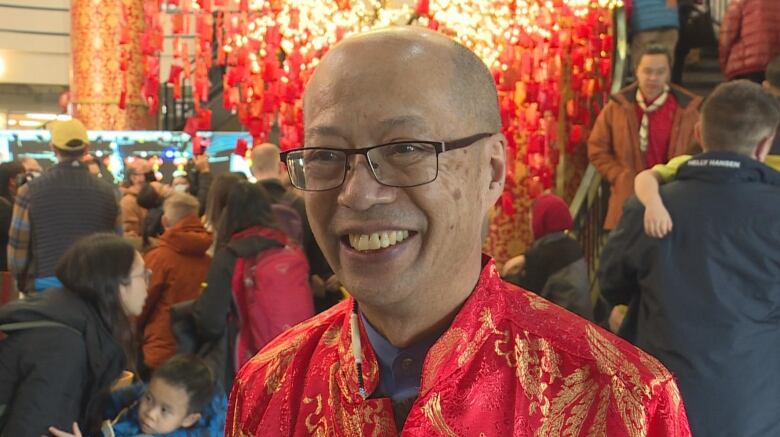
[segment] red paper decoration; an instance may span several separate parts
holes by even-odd
[[[587,135],[587,130],[606,97],[610,86],[613,38],[610,32],[612,11],[601,2],[576,0],[490,0],[490,8],[484,8],[484,0],[435,1],[417,0],[405,19],[395,24],[408,22],[433,29],[454,37],[476,51],[489,64],[498,90],[500,114],[509,157],[506,190],[499,203],[504,213],[511,216],[522,210],[525,197],[534,197],[553,185],[561,151],[571,154]],[[201,105],[209,100],[211,87],[207,74],[214,61],[225,68],[222,93],[224,108],[236,114],[256,143],[268,140],[272,125],[278,126],[280,147],[284,150],[300,146],[303,139],[302,93],[317,63],[334,43],[357,30],[388,24],[375,22],[379,14],[365,14],[362,6],[353,10],[353,0],[323,0],[319,2],[283,0],[269,0],[251,3],[247,0],[195,0],[167,0],[167,4],[178,8],[167,15],[171,21],[173,63],[166,82],[174,88],[174,96],[181,98],[183,83],[191,87],[196,115],[187,120],[186,130],[200,144],[196,132],[210,128],[210,113]],[[159,56],[162,46],[160,0],[145,0],[145,31],[141,38],[146,77],[143,94],[151,109],[157,104],[154,86],[159,80]],[[459,20],[458,16],[477,13],[486,14],[477,20]],[[123,55],[119,68],[125,71],[131,59]],[[195,37],[191,45],[181,38],[192,33]],[[120,48],[129,35],[120,32]],[[490,31],[492,40],[484,40],[485,28]],[[472,30],[463,23],[479,21]]]
[[[248,149],[248,143],[245,139],[241,138],[237,138],[234,154],[237,155],[241,157],[245,157]]]

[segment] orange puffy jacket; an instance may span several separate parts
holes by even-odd
[[[205,280],[212,260],[206,253],[212,242],[212,237],[202,225],[197,215],[193,214],[182,219],[172,227],[168,228],[159,240],[159,245],[148,252],[144,257],[146,268],[152,272],[148,290],[148,294],[143,312],[137,321],[139,330],[144,339],[142,348],[145,365],[153,370],[176,353],[176,342],[171,330],[170,309],[172,305],[199,297],[201,290],[201,285]]]
[[[770,61],[776,56],[780,55],[780,0],[731,0],[721,26],[719,60],[725,76],[730,80],[738,76],[758,72],[763,72]]]

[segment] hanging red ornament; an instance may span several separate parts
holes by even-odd
[[[182,66],[176,64],[172,64],[170,69],[169,74],[167,81],[167,83],[172,84],[178,83],[180,80],[181,74],[183,70]]]
[[[418,0],[418,2],[415,9],[415,14],[416,14],[420,16],[428,16],[430,12],[429,0]]]
[[[234,154],[242,157],[246,156],[248,149],[248,143],[246,139],[242,138],[238,138],[236,141],[235,149],[234,150]]]
[[[202,108],[197,114],[198,120],[198,130],[210,130],[211,128],[212,115],[212,111],[206,108]]]
[[[126,89],[124,89],[120,91],[120,97],[118,103],[118,107],[123,110],[126,109],[127,93]]]
[[[187,118],[183,131],[189,135],[194,138],[199,129],[199,122],[197,116],[192,116]]]

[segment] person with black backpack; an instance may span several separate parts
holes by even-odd
[[[231,191],[219,222],[216,249],[207,277],[207,283],[201,295],[192,305],[192,315],[200,345],[211,343],[213,347],[198,347],[200,353],[212,367],[226,388],[230,388],[236,370],[263,347],[269,341],[286,329],[314,315],[309,279],[309,266],[303,251],[278,225],[270,197],[261,186],[247,182],[239,182]]]
[[[7,336],[0,345],[0,435],[11,437],[37,437],[47,434],[50,426],[63,430],[71,430],[75,421],[88,434],[99,431],[103,410],[110,388],[126,368],[134,363],[135,347],[130,318],[140,315],[146,298],[148,274],[142,258],[127,241],[113,234],[94,234],[78,241],[67,251],[56,268],[56,275],[64,286],[29,295],[26,299],[13,302],[0,309],[0,331]]]

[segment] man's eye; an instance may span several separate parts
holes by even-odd
[[[340,154],[334,151],[322,150],[317,151],[312,151],[306,156],[306,160],[311,162],[328,163],[342,160]]]
[[[385,154],[388,156],[400,156],[425,152],[425,148],[422,144],[408,143],[404,143],[402,144],[397,144],[389,146],[388,147]]]

